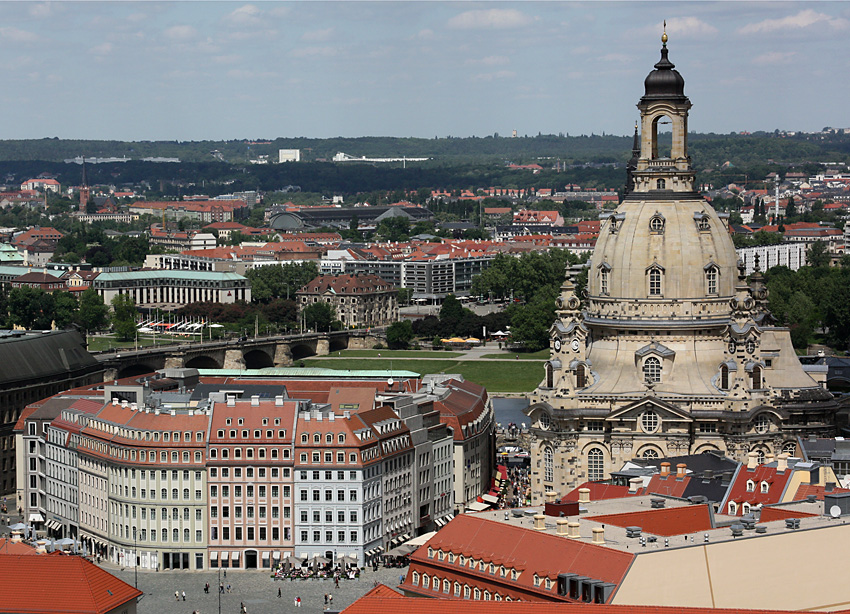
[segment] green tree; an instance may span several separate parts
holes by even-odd
[[[411,289],[407,288],[399,288],[397,295],[397,298],[399,305],[407,305],[410,303],[413,293]]]
[[[32,329],[37,320],[41,317],[43,305],[41,299],[44,292],[39,289],[29,287],[11,288],[8,297],[9,323],[13,326],[20,326],[26,329]]]
[[[315,262],[308,262],[300,264],[272,265],[255,268],[246,272],[245,276],[251,281],[252,300],[261,303],[267,303],[275,299],[281,298],[294,299],[295,293],[310,281],[318,276],[318,268]]]
[[[814,241],[807,251],[807,260],[809,265],[816,268],[829,266],[830,256],[825,242],[821,241]]]
[[[332,328],[339,328],[333,324],[338,324],[337,316],[334,308],[331,304],[324,301],[321,301],[311,304],[304,308],[303,314],[305,325],[308,329],[312,329],[318,331],[327,331]]]
[[[406,349],[413,338],[413,331],[411,322],[408,320],[403,320],[392,323],[387,331],[387,343],[390,348],[402,349]]]
[[[111,302],[113,310],[112,320],[113,328],[119,340],[127,341],[135,338],[136,330],[136,321],[137,311],[133,298],[126,294],[119,294],[114,297]]]
[[[77,315],[79,305],[76,296],[69,292],[65,291],[58,291],[53,293],[53,322],[58,329],[64,329],[71,325],[74,321]]]
[[[533,301],[524,306],[511,306],[511,335],[514,341],[523,343],[527,351],[536,351],[548,346],[549,340],[549,329],[555,319],[555,302],[554,297],[537,296]]]
[[[95,331],[105,329],[108,324],[108,320],[109,308],[105,305],[101,296],[93,288],[89,288],[81,293],[77,316],[77,320],[82,328],[86,331]]]

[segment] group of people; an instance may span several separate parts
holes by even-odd
[[[508,488],[504,491],[504,495],[500,499],[500,508],[512,508],[525,507],[531,505],[531,496],[530,469],[522,467],[516,467],[508,469]]]
[[[324,579],[332,579],[338,588],[340,579],[352,579],[359,578],[361,569],[358,567],[351,567],[345,568],[338,565],[334,567],[329,566],[321,567],[299,566],[280,566],[274,570],[273,575],[274,579],[288,579],[292,580],[299,579],[317,578]]]

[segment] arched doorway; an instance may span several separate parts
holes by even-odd
[[[245,565],[245,569],[258,569],[258,555],[256,550],[246,550],[244,556]]]

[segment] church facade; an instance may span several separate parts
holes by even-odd
[[[618,208],[603,217],[599,238],[589,264],[586,293],[576,290],[577,269],[568,272],[559,297],[544,380],[533,394],[528,410],[532,437],[532,500],[537,505],[550,490],[561,494],[587,480],[602,480],[632,457],[651,458],[716,451],[743,461],[751,451],[763,458],[794,450],[796,435],[832,436],[837,406],[831,394],[806,372],[795,355],[788,329],[775,326],[767,308],[767,292],[759,271],[746,278],[727,229],[728,221],[695,191],[695,175],[688,152],[688,114],[692,104],[684,93],[684,80],[669,59],[665,32],[660,60],[645,81],[645,93],[638,104],[640,118],[624,196]],[[672,128],[672,142],[662,145],[658,129],[664,123]]]

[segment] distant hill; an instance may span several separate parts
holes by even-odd
[[[0,161],[36,160],[57,162],[78,157],[123,158],[138,160],[145,158],[176,158],[183,162],[221,162],[243,164],[262,155],[268,155],[271,163],[277,163],[278,149],[300,149],[304,161],[329,160],[338,152],[367,157],[428,157],[437,162],[504,162],[527,163],[544,159],[559,160],[567,164],[624,162],[630,155],[633,138],[609,135],[570,136],[542,135],[512,138],[497,136],[457,138],[450,137],[429,139],[385,137],[336,138],[326,139],[290,138],[256,142],[244,140],[218,141],[146,141],[134,142],[60,139],[0,140]],[[785,137],[768,133],[758,133],[751,135],[690,134],[691,156],[699,167],[718,166],[728,161],[733,164],[764,163],[769,159],[779,163],[847,161],[850,154],[850,135],[800,135]]]

